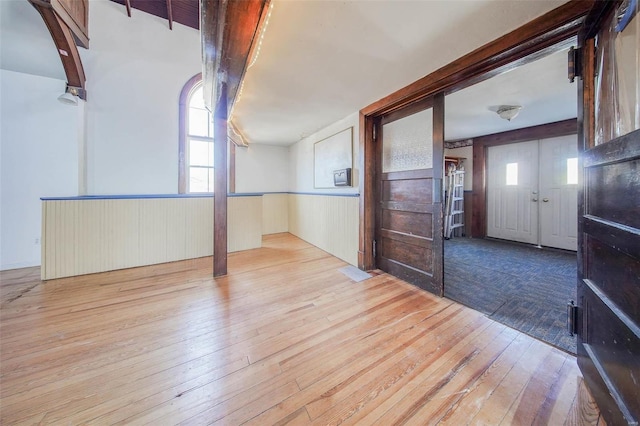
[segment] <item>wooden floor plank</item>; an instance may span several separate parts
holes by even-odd
[[[499,324],[470,309],[422,291],[378,270],[371,279],[356,283],[338,271],[347,264],[287,233],[264,237],[263,248],[229,254],[229,276],[212,279],[211,257],[42,282],[37,267],[0,272],[0,424],[241,424],[262,425],[395,424],[598,424],[600,417],[583,384],[574,357]]]

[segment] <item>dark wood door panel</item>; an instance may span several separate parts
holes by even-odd
[[[419,179],[385,180],[382,181],[382,199],[387,201],[407,203],[428,204],[432,204],[432,178]]]
[[[432,250],[426,247],[407,243],[408,242],[386,238],[382,238],[381,241],[383,257],[393,260],[403,265],[409,266],[413,268],[418,269],[430,275],[433,273],[432,258]]]
[[[378,267],[392,275],[401,279],[422,289],[436,294],[440,294],[440,286],[433,282],[433,276],[422,271],[412,268],[410,268],[393,260],[382,257],[377,260]]]
[[[382,229],[393,230],[407,234],[429,238],[432,238],[432,214],[426,213],[416,213],[397,210],[383,209],[382,212],[381,225]]]
[[[590,168],[587,177],[587,189],[587,199],[589,214],[607,220],[624,224],[640,229],[640,204],[636,198],[627,195],[640,192],[640,158],[626,162],[609,164]]]
[[[598,284],[599,287],[619,309],[631,318],[640,319],[640,297],[636,297],[640,290],[640,260],[632,257],[594,238],[588,237],[585,245],[586,257],[584,277]]]
[[[581,243],[579,249],[581,256],[577,293],[579,309],[578,330],[578,362],[586,381],[602,413],[609,424],[636,424],[640,418],[640,305],[640,129],[616,139],[587,150],[583,153],[584,181],[583,198],[579,226]]]
[[[580,356],[578,360],[581,369],[591,372],[584,377],[589,381],[594,381],[594,385],[604,385],[607,394],[600,397],[611,400],[606,404],[601,404],[600,409],[609,412],[609,419],[615,419],[614,424],[636,424],[640,405],[640,392],[638,392],[638,382],[640,382],[640,331],[633,319],[618,310],[616,306],[611,304],[607,296],[600,291],[591,281],[585,280],[581,286],[583,312],[584,317],[590,322],[599,325],[595,327],[588,327],[582,337],[582,343],[585,356]]]
[[[402,242],[431,250],[433,246],[433,240],[429,238],[424,237],[420,237],[400,232],[393,230],[381,229],[379,232],[381,239],[387,238],[393,240]]]

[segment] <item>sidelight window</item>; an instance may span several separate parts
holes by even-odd
[[[518,163],[509,163],[507,164],[506,165],[506,185],[511,186],[519,185],[518,184]]]

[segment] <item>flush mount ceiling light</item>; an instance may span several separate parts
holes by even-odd
[[[76,106],[78,103],[78,94],[79,96],[78,88],[69,86],[67,86],[65,93],[58,97],[58,101],[64,104]]]
[[[522,106],[514,105],[502,105],[496,111],[499,116],[504,119],[510,121],[516,117],[519,113],[522,108]]]

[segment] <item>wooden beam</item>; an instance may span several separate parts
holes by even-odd
[[[172,30],[173,26],[173,21],[172,4],[172,0],[166,0],[167,12],[167,14],[169,25],[170,30]]]
[[[222,72],[226,75],[228,106],[230,110],[236,98],[241,81],[251,58],[251,51],[258,42],[260,33],[260,26],[264,21],[269,9],[270,0],[254,0],[222,2],[217,0],[202,0],[202,7],[201,26],[203,49],[203,73],[205,101],[210,109],[214,109],[217,76]]]
[[[46,8],[52,8],[57,15],[66,25],[70,30],[73,35],[74,43],[84,48],[89,48],[88,25],[88,10],[89,4],[88,0],[29,0],[34,6],[39,5]]]
[[[73,34],[68,26],[48,3],[30,1],[41,16],[52,37],[62,63],[67,79],[67,85],[76,88],[79,96],[82,100],[87,100],[86,89],[86,78],[78,49],[75,42]]]
[[[260,25],[265,20],[270,0],[223,1],[213,0],[201,0],[201,28],[203,48],[203,88],[206,106],[214,112],[214,166],[215,170],[214,197],[214,276],[227,275],[227,240],[228,150],[228,116],[233,106],[243,77],[251,58],[251,51],[259,39]]]
[[[214,248],[214,265],[213,273],[214,277],[226,275],[227,273],[227,196],[227,151],[228,147],[227,126],[228,113],[227,104],[227,87],[226,82],[222,81],[219,87],[220,97],[216,105],[216,109],[214,115],[214,238],[213,242]]]

